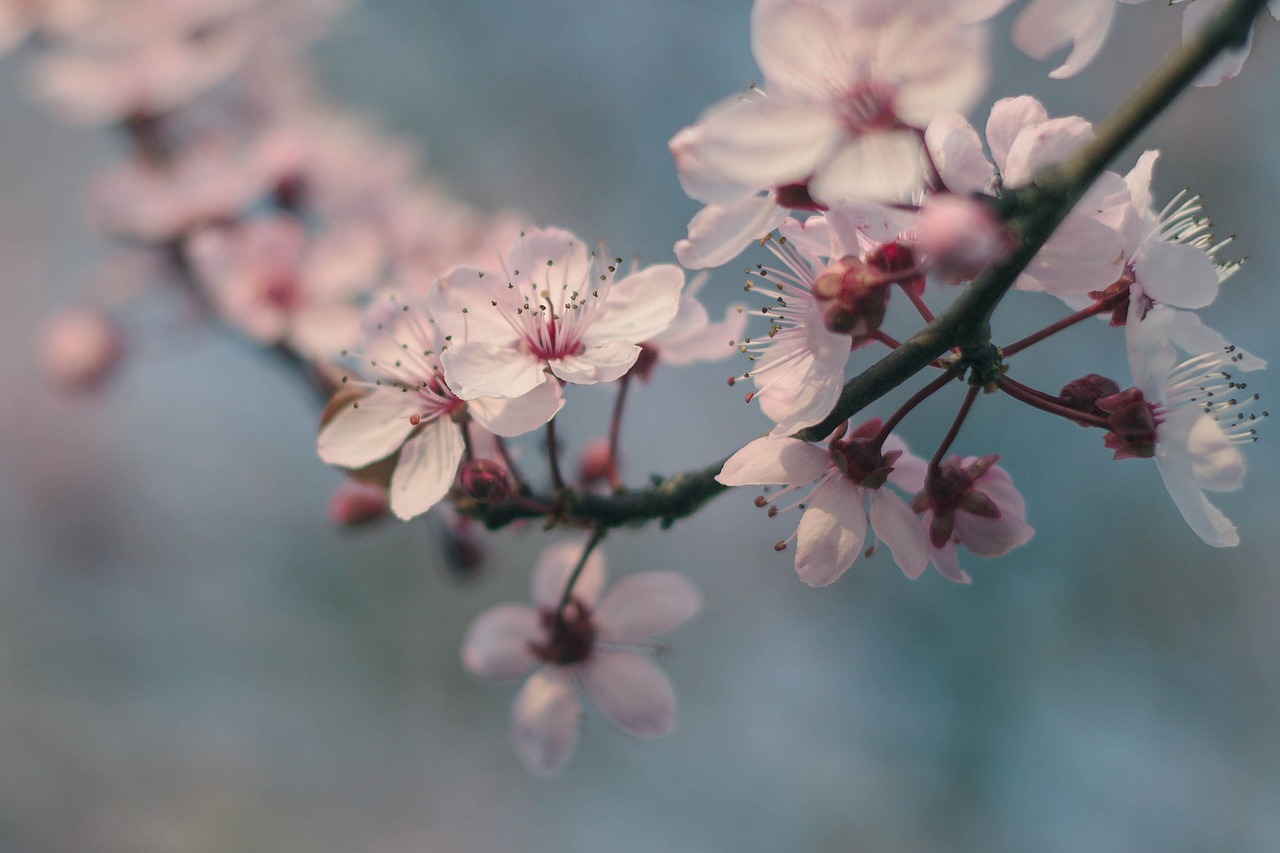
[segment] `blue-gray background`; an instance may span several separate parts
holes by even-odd
[[[909,583],[882,554],[826,590],[808,590],[769,545],[789,532],[789,518],[766,522],[745,493],[729,494],[670,532],[617,533],[607,547],[615,575],[654,567],[687,571],[707,594],[706,612],[673,635],[664,662],[681,698],[678,732],[659,742],[632,741],[591,715],[566,773],[550,782],[526,776],[505,739],[513,688],[476,683],[461,670],[456,648],[471,617],[494,602],[525,597],[527,568],[544,539],[536,532],[498,537],[485,572],[465,585],[448,577],[424,523],[347,536],[326,525],[324,503],[338,476],[313,458],[314,408],[290,378],[214,335],[158,328],[107,395],[91,401],[60,399],[41,384],[32,353],[38,320],[82,293],[107,254],[79,217],[78,188],[119,152],[108,135],[63,128],[19,95],[20,57],[0,63],[0,349],[0,849],[29,851],[968,850],[1273,850],[1280,846],[1280,587],[1277,435],[1263,432],[1245,491],[1214,498],[1240,526],[1245,544],[1228,552],[1206,548],[1185,528],[1150,464],[1110,462],[1096,435],[1025,411],[1001,398],[983,399],[956,449],[1000,453],[1026,496],[1038,537],[1005,560],[967,562],[978,582],[964,589],[931,576]],[[664,143],[703,108],[759,76],[749,53],[746,4],[728,0],[498,3],[371,1],[351,14],[319,54],[325,80],[346,101],[426,145],[431,168],[470,202],[509,207],[663,261],[696,206],[681,195]],[[1161,199],[1191,184],[1250,261],[1207,315],[1212,325],[1275,362],[1280,185],[1277,26],[1267,21],[1241,80],[1184,97],[1143,139],[1165,151],[1156,176]],[[635,396],[626,428],[630,478],[702,464],[734,449],[766,428],[716,367],[663,371]],[[1058,113],[1100,118],[1178,36],[1180,8],[1123,6],[1105,54],[1078,80],[1060,83],[1007,46],[1008,15],[995,26],[1000,75],[987,100],[1031,90]],[[1049,388],[1087,371],[1127,375],[1117,336],[1098,325],[1020,356],[1018,377]],[[1013,339],[1062,312],[1048,298],[1012,298],[996,317],[999,336]],[[603,430],[607,393],[572,395],[571,447]],[[937,402],[907,424],[907,438],[923,451],[939,438],[953,402]],[[740,295],[735,263],[704,291],[718,310]],[[1276,382],[1265,376],[1254,383],[1276,408]]]

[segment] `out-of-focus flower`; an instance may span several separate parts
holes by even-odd
[[[125,351],[123,333],[109,315],[98,309],[80,308],[64,311],[50,319],[42,330],[39,342],[40,361],[45,375],[57,386],[70,392],[87,392],[99,387],[113,375]]]
[[[972,579],[959,565],[957,546],[962,545],[975,554],[986,557],[1000,556],[1028,541],[1035,532],[1025,521],[1025,504],[1007,472],[995,464],[999,456],[991,454],[981,457],[950,457],[925,479],[923,491],[916,495],[911,507],[917,512],[923,512],[921,523],[928,536],[929,560],[944,577],[959,583],[969,583]]]
[[[549,421],[564,403],[556,383],[538,385],[518,399],[480,397],[464,402],[448,387],[437,355],[436,331],[425,312],[412,305],[396,303],[396,311],[387,311],[385,302],[372,310],[380,315],[367,335],[362,353],[370,381],[345,383],[366,388],[370,393],[343,407],[322,430],[318,439],[318,455],[327,463],[354,470],[395,455],[395,467],[390,482],[391,511],[401,520],[418,516],[440,501],[452,488],[464,451],[463,422],[471,418],[496,435],[515,436],[528,432]]]
[[[876,441],[882,425],[878,418],[863,423],[846,438],[847,423],[834,432],[826,449],[792,438],[771,436],[755,440],[730,457],[716,480],[726,485],[781,485],[787,487],[771,496],[758,498],[757,506],[768,506],[770,517],[797,507],[804,511],[796,532],[778,547],[796,539],[795,571],[810,586],[824,586],[837,580],[863,552],[869,522],[877,538],[887,544],[897,564],[909,578],[917,578],[930,561],[925,537],[914,512],[898,494],[884,487],[887,482],[912,494],[924,487],[926,463],[908,451],[904,442],[890,434],[881,445]],[[809,495],[779,510],[777,499],[813,484]]]
[[[195,235],[188,248],[198,276],[206,283],[225,320],[263,344],[283,343],[307,358],[332,360],[360,338],[360,311],[355,299],[373,289],[380,281],[386,266],[386,248],[380,235],[369,228],[355,223],[342,224],[312,237],[300,221],[288,215],[250,221],[229,229],[211,229]]]
[[[331,496],[328,511],[329,520],[334,524],[345,527],[353,527],[365,525],[385,517],[389,510],[387,490],[384,486],[362,482],[347,477],[337,486]]]
[[[589,253],[577,237],[561,229],[532,230],[520,237],[495,270],[459,266],[437,281],[431,292],[431,311],[446,344],[440,355],[449,383],[464,400],[482,396],[519,397],[538,387],[563,382],[585,384],[612,381],[627,373],[641,353],[640,344],[665,330],[675,318],[684,281],[683,271],[673,265],[655,265],[615,280],[617,265]]]
[[[517,696],[513,710],[512,738],[517,752],[532,771],[545,776],[559,771],[574,750],[581,711],[579,687],[612,723],[630,734],[647,737],[666,735],[674,728],[675,691],[662,671],[639,652],[654,647],[650,639],[678,627],[701,610],[701,593],[681,575],[668,571],[643,572],[622,579],[602,598],[606,567],[603,553],[597,548],[588,557],[564,608],[559,608],[567,583],[582,557],[583,543],[568,542],[546,547],[532,576],[533,605],[507,604],[485,611],[472,623],[462,647],[462,661],[469,671],[484,678],[513,679],[532,673]]]

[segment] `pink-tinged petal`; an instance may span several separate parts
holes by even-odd
[[[887,452],[899,451],[901,454],[894,463],[894,467],[887,480],[894,485],[911,495],[923,491],[927,474],[928,464],[926,460],[911,453],[903,440],[895,434],[891,434],[886,438],[883,449]]]
[[[627,341],[610,340],[594,345],[579,355],[555,359],[548,362],[548,367],[556,377],[572,384],[592,384],[614,381],[627,373],[640,355],[640,347]]]
[[[1015,21],[1012,32],[1014,44],[1026,54],[1037,60],[1043,60],[1068,43],[1072,44],[1072,50],[1062,65],[1050,72],[1049,76],[1056,79],[1071,77],[1084,68],[1099,51],[1109,29],[1114,12],[1115,0],[1077,0],[1071,3],[1064,3],[1059,0],[1033,0],[1022,11]]]
[[[877,537],[888,546],[895,562],[909,579],[917,579],[929,563],[929,543],[917,516],[900,496],[888,489],[880,488],[871,491],[869,520]]]
[[[471,624],[462,647],[462,661],[468,671],[479,677],[497,679],[509,679],[522,677],[534,669],[539,660],[531,651],[531,644],[543,641],[546,635],[536,611],[528,606],[509,604],[487,609]]]
[[[1186,451],[1190,459],[1193,479],[1200,488],[1213,491],[1235,491],[1243,485],[1245,464],[1243,456],[1223,431],[1217,420],[1209,415],[1199,414],[1195,418],[1187,437]]]
[[[684,273],[681,268],[670,264],[658,264],[643,269],[614,282],[586,335],[585,343],[589,348],[596,344],[617,341],[633,344],[647,340],[665,330],[676,317],[684,282]]]
[[[814,214],[803,219],[787,218],[779,225],[778,230],[803,253],[824,257],[831,255],[835,245],[833,232],[827,216],[840,216],[843,211],[856,207],[859,212],[845,215],[846,227],[852,230],[864,227],[871,228],[879,227],[871,224],[877,217],[864,220],[860,214],[872,210],[873,206],[866,204],[851,204],[840,206],[825,214]],[[882,239],[887,240],[896,237],[896,232]],[[875,206],[875,210],[883,210],[883,207]],[[861,249],[850,252],[857,254]]]
[[[1017,280],[1016,287],[1023,290],[1042,290],[1063,299],[1106,288],[1120,277],[1124,267],[1123,245],[1119,234],[1107,225],[1082,215],[1070,213]]]
[[[605,595],[594,614],[600,642],[623,643],[638,643],[676,628],[695,615],[702,608],[702,595],[683,575],[669,571],[651,571],[628,576],[620,581]]]
[[[676,166],[681,185],[688,196],[709,205],[733,205],[744,198],[755,194],[754,186],[731,180],[708,167],[699,157],[704,129],[700,123],[681,129],[669,142],[669,148]]]
[[[780,95],[819,98],[828,95],[823,87],[833,74],[852,67],[860,52],[865,49],[865,39],[860,39],[848,23],[826,4],[803,2],[773,3],[756,3],[753,9],[751,26],[753,54],[765,77],[766,90],[776,97]]]
[[[787,102],[770,99],[725,101],[707,111],[701,119],[704,129],[702,143],[695,155],[714,171],[747,186],[763,188],[780,186],[806,180],[826,157],[842,132],[832,111],[823,104]]]
[[[355,346],[361,340],[360,311],[353,303],[332,303],[312,306],[293,316],[287,338],[297,352],[302,356],[329,362],[339,357],[343,352]]]
[[[741,340],[746,327],[747,317],[745,310],[740,306],[729,306],[722,322],[708,323],[705,309],[691,297],[687,302],[692,304],[689,311],[688,323],[677,331],[676,325],[647,344],[658,349],[661,362],[675,367],[703,361],[718,361],[729,357],[738,351],[735,345]]]
[[[632,653],[596,651],[577,671],[585,692],[611,722],[630,734],[645,737],[663,736],[671,732],[674,726],[675,698],[672,686],[660,669],[648,659]]]
[[[957,513],[955,530],[961,544],[977,556],[990,557],[1001,556],[1030,540],[1034,534],[1034,529],[1018,516],[1007,513],[996,519],[985,518],[962,511]]]
[[[773,193],[765,195],[750,195],[730,204],[705,206],[688,224],[688,238],[676,242],[674,249],[677,258],[684,267],[692,269],[714,268],[731,261],[752,243],[779,226],[789,216],[786,210],[776,205]]]
[[[403,393],[396,389],[376,389],[373,394],[342,409],[322,430],[316,443],[319,457],[328,464],[349,468],[359,468],[388,456],[401,446],[414,428],[408,419],[415,409]]]
[[[1042,104],[1032,96],[1024,95],[1019,97],[1001,99],[993,105],[985,130],[987,141],[995,163],[1003,170],[1014,141],[1023,130],[1048,121],[1048,114]]]
[[[392,512],[403,520],[408,520],[425,512],[442,499],[452,486],[463,454],[463,445],[460,428],[448,418],[439,418],[426,424],[418,435],[405,442],[390,483],[389,494]]]
[[[1150,188],[1154,167],[1160,152],[1156,150],[1146,150],[1140,156],[1132,169],[1126,174],[1124,179],[1129,191],[1133,206],[1144,211],[1152,208],[1153,202]]]
[[[1020,493],[1013,484],[1012,479],[1006,470],[998,466],[993,466],[975,483],[975,489],[987,495],[1002,513],[1025,516],[1025,503]],[[970,464],[975,461],[976,457],[967,457],[964,464]]]
[[[853,563],[860,554],[866,539],[867,515],[863,503],[863,492],[843,477],[833,477],[813,491],[798,528],[796,548],[796,570],[800,579],[811,586],[825,586],[837,580]]]
[[[936,570],[945,578],[953,582],[966,585],[972,583],[972,579],[962,568],[959,563],[957,548],[953,541],[949,541],[940,549],[936,549],[930,546],[930,559]],[[922,529],[926,530],[931,519],[931,513],[925,513]]]
[[[1187,468],[1157,454],[1156,460],[1157,468],[1172,499],[1190,528],[1207,544],[1214,547],[1235,547],[1240,541],[1237,530],[1225,515],[1208,501]]]
[[[923,178],[920,143],[915,133],[908,131],[883,131],[863,134],[842,144],[829,159],[821,165],[810,184],[810,191],[814,198],[828,205],[835,205],[852,198],[864,198],[885,201],[898,201],[909,198],[921,185]]]
[[[1004,185],[1014,188],[1029,185],[1041,169],[1062,162],[1071,156],[1093,137],[1092,125],[1080,117],[1070,116],[1061,118],[1051,119],[1024,130],[1015,138],[1008,152],[1002,174]]]
[[[895,15],[881,37],[876,39],[875,50],[882,66],[901,76],[894,103],[894,110],[898,118],[911,127],[923,129],[935,115],[948,111],[966,112],[973,107],[986,88],[990,72],[987,28],[958,26],[955,20],[944,14],[929,14],[914,20],[908,15]]]
[[[511,326],[492,305],[494,288],[499,287],[505,289],[505,277],[499,272],[459,266],[454,268],[432,283],[428,297],[429,311],[442,339],[449,338],[455,346],[473,340],[497,345],[514,344],[519,337]]]
[[[532,596],[536,605],[542,608],[553,608],[558,606],[569,578],[580,560],[585,544],[585,540],[571,540],[553,544],[544,549],[534,570],[532,580]],[[597,547],[589,557],[574,587],[573,596],[589,607],[594,607],[606,582],[606,563],[603,551]]]
[[[468,400],[478,397],[519,397],[531,391],[545,380],[541,362],[534,356],[512,347],[478,341],[450,345],[440,353],[440,358],[448,385],[460,398]]]
[[[518,237],[507,257],[507,266],[503,271],[510,282],[518,288],[537,284],[537,291],[548,290],[552,304],[559,306],[568,300],[562,298],[566,290],[578,290],[591,279],[592,262],[586,246],[575,234],[558,228],[533,229]]]
[[[1198,87],[1213,87],[1238,75],[1251,50],[1253,30],[1251,27],[1243,46],[1223,51],[1200,72],[1193,84]],[[1182,38],[1184,43],[1196,37],[1199,32],[1224,4],[1224,0],[1197,0],[1187,6],[1183,14],[1182,25]]]
[[[1185,352],[1195,354],[1227,351],[1229,344],[1221,334],[1204,324],[1199,315],[1185,311],[1169,311],[1166,320],[1167,334],[1174,343]],[[1253,371],[1265,368],[1268,362],[1247,352],[1235,346],[1231,350],[1234,360],[1234,369],[1242,371]]]
[[[823,420],[834,408],[844,383],[844,370],[848,357],[850,337],[846,334],[831,332],[819,323],[809,325],[808,344],[812,355],[796,383],[787,387],[789,399],[786,411],[772,431],[772,435],[785,436]],[[768,371],[758,371],[752,375],[762,385],[768,381]],[[775,415],[766,410],[771,418]]]
[[[731,456],[715,479],[727,486],[751,485],[783,485],[800,486],[813,482],[826,471],[831,464],[830,455],[821,448],[798,439],[768,436],[754,440]]]
[[[567,675],[559,670],[544,668],[531,676],[517,695],[513,708],[512,738],[516,751],[531,771],[540,775],[548,776],[559,772],[572,753],[576,742],[581,710],[577,693]]]
[[[1136,281],[1144,293],[1159,302],[1181,308],[1193,309],[1204,307],[1212,303],[1218,293],[1219,281],[1216,265],[1204,250],[1190,245],[1161,242],[1147,242],[1140,247],[1133,259],[1133,267]]]
[[[467,405],[467,412],[487,430],[499,436],[512,437],[523,435],[545,424],[558,413],[564,402],[559,384],[554,381],[546,381],[518,398],[480,397],[470,400]]]
[[[986,192],[996,176],[994,167],[987,159],[976,131],[961,114],[952,112],[942,114],[929,123],[925,136],[926,145],[945,186],[952,192],[964,195]]]

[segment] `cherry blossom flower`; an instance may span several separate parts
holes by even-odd
[[[665,330],[677,315],[684,274],[674,265],[654,265],[616,280],[617,261],[609,263],[589,252],[577,237],[560,229],[544,229],[524,233],[501,260],[499,271],[457,266],[433,285],[430,297],[431,311],[446,343],[440,357],[450,384],[464,400],[482,396],[519,397],[542,385],[563,383],[588,384],[612,381],[627,373],[641,353],[640,344]]]
[[[1227,346],[1205,351],[1177,364],[1176,340],[1186,340],[1187,328],[1177,328],[1185,313],[1157,305],[1141,322],[1126,325],[1126,338],[1135,387],[1097,401],[1098,408],[1107,414],[1111,427],[1106,439],[1116,458],[1152,457],[1173,501],[1193,531],[1210,546],[1229,547],[1240,543],[1235,526],[1205,497],[1203,491],[1233,491],[1241,487],[1246,466],[1237,445],[1254,441],[1256,422],[1267,414],[1248,411],[1257,398],[1227,370],[1247,370],[1263,366],[1263,362]],[[1202,337],[1203,328],[1192,332]]]
[[[898,494],[884,487],[886,481],[912,494],[924,487],[926,462],[910,453],[900,438],[890,434],[881,445],[877,440],[882,424],[874,418],[847,435],[847,423],[836,430],[825,449],[794,438],[769,436],[751,442],[728,459],[716,480],[726,485],[781,485],[787,488],[757,500],[757,506],[768,506],[770,517],[798,507],[804,511],[796,531],[780,547],[796,539],[796,573],[810,586],[825,586],[837,580],[853,563],[865,547],[868,520],[877,538],[885,543],[907,578],[917,578],[930,561],[926,541],[914,512]],[[782,510],[777,507],[778,498],[813,484],[810,494]]]
[[[335,359],[340,351],[355,345],[360,337],[360,310],[355,300],[378,285],[386,265],[386,247],[379,233],[356,223],[344,223],[311,237],[302,223],[290,215],[249,221],[232,229],[210,229],[195,235],[188,249],[198,275],[206,282],[225,320],[263,344],[285,344],[306,358]]]
[[[517,436],[537,428],[554,416],[564,402],[555,383],[538,385],[519,398],[478,397],[464,402],[447,386],[437,352],[436,332],[426,313],[416,306],[383,300],[371,309],[375,316],[367,335],[363,352],[372,381],[350,381],[345,384],[370,390],[368,394],[340,410],[320,433],[317,446],[320,458],[330,464],[355,470],[395,455],[395,466],[390,481],[390,505],[395,516],[406,520],[427,511],[450,491],[466,449],[462,424],[471,418],[496,435]]]
[[[999,100],[993,107],[985,131],[992,158],[987,159],[976,131],[959,113],[940,115],[926,130],[926,143],[945,187],[956,194],[996,193],[1029,185],[1041,169],[1064,160],[1092,137],[1092,126],[1079,116],[1050,119],[1042,105],[1029,95]],[[1121,240],[1106,216],[1130,199],[1121,176],[1105,171],[1068,215],[1015,283],[1021,290],[1042,290],[1065,299],[1105,288],[1117,280],[1123,270]]]
[[[1034,535],[1034,529],[1025,522],[1025,504],[1007,472],[995,464],[999,456],[991,454],[981,457],[950,457],[925,479],[923,489],[912,501],[912,510],[923,513],[921,528],[927,532],[929,560],[943,577],[958,583],[971,583],[971,577],[959,566],[958,546],[962,545],[975,554],[986,557],[1000,556],[1025,543]]]
[[[801,185],[805,196],[827,206],[854,198],[893,200],[909,198],[923,179],[918,133],[937,113],[968,110],[981,93],[988,77],[984,29],[962,23],[940,4],[908,4],[892,14],[828,0],[759,0],[752,11],[753,52],[765,78],[764,97],[730,98],[710,108],[700,117],[696,131],[686,131],[672,143],[686,186],[697,185],[703,201],[726,205],[761,192]],[[716,223],[725,231],[735,231],[724,223],[749,223],[749,214]]]
[[[543,776],[559,772],[574,750],[582,708],[578,690],[583,691],[609,720],[628,734],[651,738],[668,734],[674,726],[675,694],[667,678],[641,651],[654,648],[650,639],[678,627],[701,610],[701,594],[682,575],[669,571],[644,572],[624,578],[602,597],[606,570],[604,554],[597,548],[589,555],[562,611],[560,605],[569,578],[582,559],[583,542],[565,542],[545,548],[532,575],[533,607],[509,603],[483,612],[471,625],[462,647],[462,663],[476,676],[495,679],[515,679],[530,675],[514,702],[512,736],[516,750],[530,770]]]

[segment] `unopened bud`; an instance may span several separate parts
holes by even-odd
[[[940,194],[928,198],[923,205],[916,227],[916,245],[927,261],[949,280],[957,282],[971,279],[990,263],[1003,257],[1013,248],[1013,239],[987,204],[955,194]]]
[[[1089,374],[1064,385],[1058,394],[1063,403],[1074,410],[1093,415],[1106,416],[1096,405],[1098,400],[1119,393],[1120,389],[1117,383],[1106,377],[1096,374]]]
[[[500,464],[488,459],[476,459],[462,463],[459,469],[457,479],[458,486],[465,495],[482,504],[493,504],[503,500],[511,493],[511,483],[506,471]]]
[[[115,322],[104,312],[92,309],[72,309],[57,315],[46,324],[40,339],[40,356],[45,375],[63,390],[74,392],[86,392],[98,388],[112,376],[124,353],[123,336]]]
[[[363,526],[386,516],[389,509],[388,495],[384,487],[345,478],[334,491],[329,501],[328,514],[330,521],[336,525],[350,527]]]
[[[610,451],[608,439],[598,437],[585,445],[578,460],[578,479],[582,486],[588,489],[594,486],[610,484],[616,473],[614,460]]]

